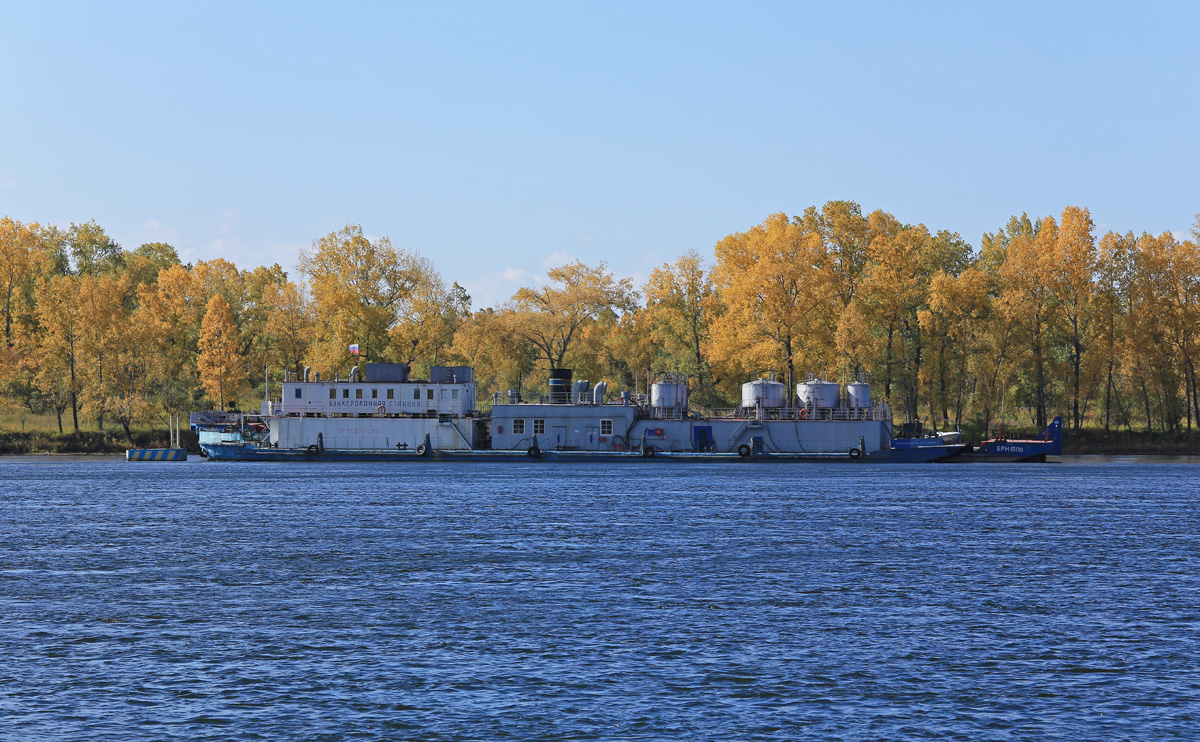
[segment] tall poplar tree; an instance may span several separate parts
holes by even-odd
[[[202,322],[199,343],[198,369],[201,383],[210,399],[218,403],[223,410],[227,403],[235,400],[248,389],[243,359],[239,352],[239,332],[228,303],[219,293],[210,299]]]

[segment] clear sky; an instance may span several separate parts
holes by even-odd
[[[1089,206],[1099,229],[1187,233],[1200,200],[1200,2],[1125,3],[445,2],[68,2],[0,0],[0,215],[63,226],[93,218],[127,249],[151,240],[171,242],[187,262],[224,256],[245,268],[277,262],[292,272],[299,249],[348,222],[434,260],[446,281],[465,285],[477,306],[495,305],[566,259],[606,260],[617,273],[638,279],[690,248],[710,256],[717,240],[778,213],[842,198],[936,229],[955,230],[974,245],[1016,213],[1057,215],[1068,204]]]

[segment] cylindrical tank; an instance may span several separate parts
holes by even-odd
[[[651,385],[651,406],[657,408],[685,408],[687,404],[687,384],[660,382],[656,382]]]
[[[760,405],[764,408],[783,408],[786,404],[786,387],[783,383],[765,379],[760,379],[742,384],[742,406],[748,408]]]
[[[840,396],[840,388],[838,384],[816,379],[797,384],[796,391],[799,405],[814,408],[835,408],[839,406]]]
[[[550,403],[565,404],[569,402],[572,383],[573,369],[551,369],[549,379]]]
[[[848,406],[852,408],[867,408],[871,407],[871,402],[870,385],[863,382],[852,382],[847,385],[847,390]]]

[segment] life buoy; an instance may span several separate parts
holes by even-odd
[[[428,452],[428,449],[424,442],[417,446],[416,451],[416,455],[422,457]]]
[[[861,452],[858,448],[850,448],[849,451],[849,455],[851,459],[859,459]]]
[[[306,449],[308,455],[315,455],[319,452],[319,448],[317,444],[311,444]]]
[[[381,414],[382,414],[386,412],[386,406],[381,404],[377,408],[377,412]]]
[[[807,408],[801,408],[798,413],[799,419],[807,419],[809,416],[809,412]]]
[[[745,458],[751,456],[751,448],[748,444],[743,444],[738,447],[737,452],[740,457]]]
[[[648,458],[656,456],[656,450],[654,446],[648,446],[642,449],[642,456]]]

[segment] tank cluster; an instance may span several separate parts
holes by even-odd
[[[805,408],[811,411],[839,409],[859,409],[871,407],[870,385],[862,379],[846,383],[844,396],[840,384],[813,377],[796,385],[796,406]],[[762,409],[779,409],[787,406],[786,384],[771,379],[764,378],[742,384],[742,407],[747,410]]]

